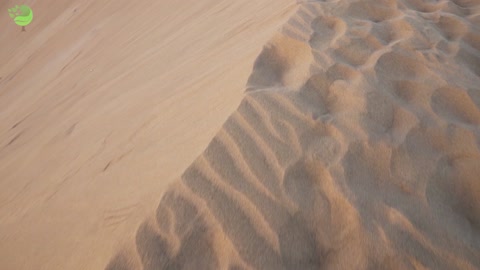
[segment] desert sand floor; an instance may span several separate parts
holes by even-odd
[[[221,0],[140,1],[110,0],[30,1],[20,2],[0,0],[0,270],[36,269],[104,269],[113,254],[125,243],[124,236],[133,235],[144,218],[155,210],[167,185],[181,174],[205,148],[228,117],[240,103],[252,66],[262,47],[296,11],[298,5],[290,0],[225,1]],[[7,9],[21,3],[28,4],[34,10],[34,19],[24,32],[9,18]]]
[[[134,240],[120,249],[108,266],[108,270],[142,269],[480,269],[480,1],[358,0],[299,2],[297,12],[266,45],[256,61],[242,102],[211,141],[207,148],[165,193],[156,211],[138,229]]]
[[[480,269],[480,0],[423,1],[419,0],[247,1],[138,1],[79,1],[57,5],[52,1],[30,1],[37,20],[22,33],[15,25],[0,33],[0,264],[2,269],[103,269],[114,270],[153,269]],[[10,18],[0,17],[0,25],[12,25]],[[0,9],[15,4],[8,0]]]

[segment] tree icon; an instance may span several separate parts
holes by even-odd
[[[9,14],[10,16],[14,21],[17,25],[22,26],[22,31],[26,31],[25,26],[29,25],[31,22],[33,18],[33,12],[31,8],[26,5],[18,6],[17,4],[15,7],[8,9]]]

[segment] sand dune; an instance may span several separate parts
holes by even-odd
[[[128,234],[132,235],[145,217],[155,209],[168,184],[180,175],[205,148],[218,130],[240,102],[253,63],[263,46],[295,11],[295,3],[290,0],[231,1],[215,0],[200,1],[186,0],[175,1],[75,0],[68,1],[28,0],[21,2],[9,0],[0,3],[0,270],[41,269],[103,269]],[[34,10],[34,19],[24,33],[8,16],[7,8],[26,3]]]
[[[206,149],[166,191],[155,213],[138,228],[133,244],[124,245],[106,268],[110,270],[117,269],[480,269],[480,1],[361,0],[357,1],[300,1],[296,13],[266,45],[255,62],[243,101],[215,136]]]

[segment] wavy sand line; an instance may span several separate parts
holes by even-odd
[[[443,269],[480,269],[480,166],[480,47],[480,30],[476,24],[480,14],[480,1],[442,1],[434,3],[413,0],[381,1],[365,0],[353,2],[338,0],[301,3],[297,12],[263,50],[256,61],[247,86],[246,96],[235,113],[229,118],[204,152],[167,191],[158,207],[155,222],[148,220],[137,230],[135,246],[113,258],[106,269]]]

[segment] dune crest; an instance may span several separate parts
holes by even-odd
[[[226,0],[134,1],[121,0],[19,1],[0,1],[0,161],[0,270],[103,269],[120,244],[127,241],[147,214],[155,210],[160,198],[171,181],[180,175],[203,150],[229,116],[239,105],[253,62],[271,36],[295,11],[295,4],[290,0],[230,1]],[[27,4],[35,12],[35,18],[23,33],[6,11],[17,4]]]
[[[255,62],[244,99],[203,152],[163,196],[155,214],[138,228],[134,246],[125,248],[107,266],[108,270],[121,269],[480,269],[480,71],[479,29],[480,1],[454,1],[378,0],[339,1],[311,1],[299,3],[298,11],[267,45]]]

